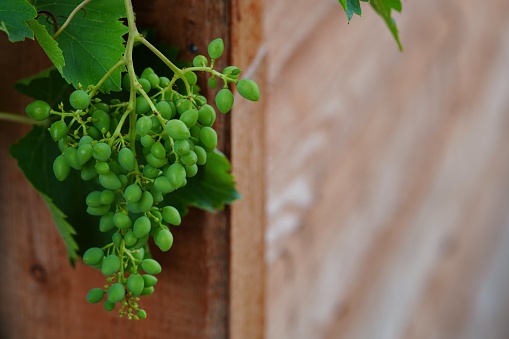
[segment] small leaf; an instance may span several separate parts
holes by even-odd
[[[343,0],[339,0],[340,3],[345,11],[346,14],[349,22],[352,18],[354,14],[361,15],[362,15],[362,11],[359,0]],[[370,0],[361,0],[360,1],[367,2]]]
[[[61,72],[65,62],[62,51],[59,47],[57,42],[51,37],[47,30],[45,26],[40,24],[37,20],[33,19],[28,21],[31,28],[34,33],[37,40],[49,58],[57,69]]]
[[[205,165],[200,167],[198,173],[195,177],[189,178],[186,186],[166,195],[164,200],[161,206],[168,205],[174,206],[182,212],[186,211],[188,206],[192,206],[212,212],[223,209],[225,204],[229,204],[240,198],[240,194],[236,191],[233,177],[230,173],[230,165],[228,159],[221,153],[216,151],[207,153],[207,161]]]
[[[6,32],[10,41],[12,42],[23,41],[27,37],[32,39],[34,38],[34,34],[27,23],[28,20],[33,19],[37,16],[37,10],[26,0],[0,0],[0,30]]]
[[[85,88],[91,85],[95,85],[122,57],[125,49],[123,35],[127,33],[127,27],[119,20],[126,16],[123,0],[108,0],[106,1],[91,1],[73,17],[70,23],[59,35],[56,40],[62,50],[66,65],[62,68],[64,78],[76,87],[80,84]],[[60,28],[72,11],[80,4],[83,0],[39,0],[36,4],[37,10],[51,13],[56,19]],[[126,67],[119,67],[104,84],[101,89],[106,92],[121,90],[121,73]],[[38,21],[45,26],[49,32],[55,33],[53,26],[42,18]]]
[[[383,18],[391,32],[398,45],[399,49],[402,50],[402,45],[400,41],[397,27],[395,22],[391,15],[391,11],[394,10],[401,12],[402,8],[401,1],[399,0],[371,0],[371,5],[379,15]]]

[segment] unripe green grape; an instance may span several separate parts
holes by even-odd
[[[238,67],[234,66],[228,66],[223,69],[222,73],[232,79],[237,79],[241,71]]]
[[[216,89],[217,85],[217,81],[215,77],[214,78],[213,76],[208,79],[208,84],[211,89]]]
[[[155,74],[149,74],[146,79],[150,82],[151,88],[154,89],[158,87],[160,83],[160,77]]]
[[[160,101],[155,106],[157,110],[162,117],[167,120],[171,119],[175,114],[175,111],[172,110],[172,106],[166,101]]]
[[[156,205],[164,200],[164,198],[163,193],[156,189],[157,188],[152,188],[150,191],[151,195],[152,193],[154,205]]]
[[[126,175],[121,174],[119,175],[118,176],[118,177],[121,183],[122,187],[126,187],[128,185],[129,181],[129,180]]]
[[[145,252],[144,248],[142,248],[132,251],[131,252],[132,255],[136,260],[141,262],[144,258]]]
[[[187,81],[189,85],[195,85],[197,82],[197,77],[195,73],[193,72],[186,72],[184,75],[184,76]]]
[[[145,288],[147,287],[151,287],[155,285],[158,281],[158,279],[154,276],[150,274],[144,274],[142,276],[144,280],[144,284]]]
[[[95,163],[93,162],[87,162],[83,167],[80,174],[82,180],[87,181],[88,181],[94,178],[98,175],[96,171],[95,170]]]
[[[152,128],[152,122],[151,118],[146,116],[139,117],[136,123],[136,133],[142,137],[149,133]]]
[[[102,186],[107,189],[114,190],[112,191],[122,188],[122,184],[120,180],[116,174],[111,171],[106,174],[102,175],[99,175],[99,181]]]
[[[118,248],[119,248],[123,239],[123,236],[119,233],[114,233],[112,236],[112,241],[115,247]]]
[[[173,163],[168,169],[166,173],[168,173],[166,175],[172,187],[177,188],[179,188],[183,186],[185,181],[186,173],[184,168],[181,164],[177,163]]]
[[[153,275],[161,273],[162,269],[161,265],[155,260],[153,259],[144,259],[141,263],[141,268],[147,273]]]
[[[139,207],[142,212],[147,212],[150,210],[153,205],[153,197],[151,193],[147,191],[143,191],[141,199],[138,202]]]
[[[131,87],[130,78],[128,73],[125,73],[122,79],[122,87],[123,87],[125,91],[129,92]]]
[[[101,271],[103,275],[108,276],[109,276],[119,271],[121,264],[121,263],[117,255],[113,254],[110,254],[103,259],[101,267]]]
[[[195,152],[193,151],[189,151],[189,152],[183,155],[180,159],[181,163],[185,166],[191,166],[197,163],[197,156]]]
[[[163,88],[167,87],[170,83],[170,79],[166,77],[162,76],[163,77],[159,77],[159,86]]]
[[[142,145],[145,147],[151,147],[152,145],[155,141],[151,135],[147,134],[143,136],[142,136],[140,140]]]
[[[160,134],[163,130],[163,127],[156,116],[155,115],[151,117],[152,122],[152,126],[151,131],[152,131],[156,134]]]
[[[141,238],[150,233],[151,228],[151,223],[147,216],[140,216],[135,222],[133,227],[133,231],[134,235],[138,238]]]
[[[36,100],[26,106],[25,111],[28,116],[33,119],[37,121],[41,121],[47,119],[49,116],[51,108],[49,104],[47,102],[40,100]]]
[[[96,207],[102,205],[100,201],[101,192],[99,191],[93,191],[89,193],[86,198],[86,202],[87,206]]]
[[[185,123],[180,120],[173,119],[168,121],[166,125],[166,129],[168,134],[171,138],[179,140],[184,139],[188,139],[190,136],[190,132],[188,128]]]
[[[110,127],[110,118],[109,114],[101,110],[97,110],[93,112],[92,116],[92,120],[93,124],[102,134],[106,134],[109,131]]]
[[[200,139],[199,138],[201,127],[200,127],[197,125],[190,127],[190,133],[193,138],[198,139]]]
[[[143,175],[148,178],[150,179],[154,179],[158,177],[159,175],[159,169],[152,166],[148,164],[149,165],[145,165],[143,169]]]
[[[113,222],[116,227],[120,229],[128,229],[132,227],[132,222],[129,216],[126,214],[122,212],[116,212],[113,217]]]
[[[95,164],[95,168],[96,172],[100,175],[103,175],[107,174],[110,170],[109,164],[107,162],[99,161]]]
[[[177,113],[182,114],[186,111],[194,108],[192,101],[187,99],[179,99],[176,104]]]
[[[181,224],[181,218],[180,214],[176,208],[172,206],[165,206],[162,210],[162,217],[164,221],[172,225],[173,225],[177,226]]]
[[[66,123],[62,120],[61,120],[54,122],[50,127],[49,131],[51,136],[54,141],[58,141],[64,137],[67,133],[67,127]]]
[[[73,147],[67,147],[64,151],[64,157],[68,165],[77,170],[81,170],[82,166],[79,162],[77,158],[77,149]]]
[[[133,152],[128,148],[123,148],[119,151],[117,160],[121,167],[125,169],[126,171],[130,172],[134,170],[136,161]]]
[[[84,165],[86,163],[92,158],[93,152],[93,148],[91,144],[89,143],[85,143],[78,146],[76,157],[77,155],[77,160],[80,165]],[[92,139],[89,137],[88,137],[88,138]],[[81,144],[81,139],[80,142]]]
[[[140,320],[141,319],[145,319],[147,318],[147,314],[145,310],[141,309],[139,310],[138,310],[137,314]]]
[[[60,151],[61,152],[63,152],[67,146],[67,140],[66,142],[67,137],[64,137],[59,140],[57,144]]]
[[[86,250],[82,258],[84,263],[90,266],[100,265],[104,257],[104,253],[102,249],[97,247],[93,247]]]
[[[125,245],[128,247],[130,247],[134,245],[138,240],[138,239],[134,234],[132,231],[128,231],[125,235],[124,237]]]
[[[82,136],[78,144],[79,148],[80,147],[87,144],[91,144],[94,139],[91,136],[85,135],[83,136]]]
[[[236,85],[237,90],[241,96],[251,101],[258,101],[260,97],[260,93],[259,89],[257,85],[253,80],[249,79],[241,79]]]
[[[194,177],[198,172],[198,166],[195,164],[188,166],[184,166],[185,172],[186,170],[186,177]]]
[[[165,159],[166,157],[166,151],[164,147],[161,143],[162,142],[155,142],[151,147],[150,153],[155,157],[158,159]]]
[[[224,43],[222,39],[221,38],[217,38],[210,42],[208,46],[208,52],[209,56],[213,59],[218,59],[222,54],[224,50]]]
[[[99,140],[102,136],[98,129],[93,126],[89,126],[87,130],[87,134],[93,138],[95,140]]]
[[[168,251],[171,247],[173,243],[173,236],[171,232],[167,229],[166,228],[158,232],[157,236],[154,240],[159,249],[164,252]]]
[[[161,193],[166,194],[171,192],[175,190],[175,189],[170,183],[167,177],[163,176],[159,176],[161,177],[156,178],[154,182],[154,188],[161,192]]]
[[[155,157],[152,153],[151,153],[146,156],[147,163],[156,168],[160,168],[164,166],[168,163],[168,159],[167,158],[159,159]]]
[[[59,181],[63,181],[69,176],[71,168],[67,163],[63,155],[60,155],[54,160],[53,165],[53,169],[55,176]]]
[[[174,144],[174,148],[175,152],[179,155],[182,155],[188,153],[190,149],[190,145],[188,141],[186,140],[176,140]]]
[[[155,291],[154,287],[147,287],[145,288],[144,288],[140,296],[147,296],[153,294]]]
[[[132,246],[133,249],[142,249],[147,243],[149,237],[148,233],[147,235],[141,238],[139,238],[135,245]]]
[[[86,298],[89,303],[96,303],[100,302],[103,298],[105,293],[105,291],[99,288],[92,288],[87,294]]]
[[[232,92],[227,88],[223,88],[216,94],[215,101],[216,105],[220,112],[225,113],[229,112],[231,109],[233,105],[234,101],[234,97]]]
[[[114,283],[109,287],[107,296],[107,300],[113,303],[119,302],[124,299],[125,295],[125,289],[123,284],[119,283]]]
[[[194,149],[195,154],[196,152],[197,158],[197,162],[195,162],[199,165],[203,165],[206,163],[207,159],[207,154],[205,150],[200,146],[195,146]]]
[[[207,104],[206,104],[202,106],[201,107],[198,112],[199,112],[198,121],[204,126],[212,126],[215,121],[216,117],[216,113],[213,107]]]
[[[69,100],[69,102],[74,109],[79,110],[83,110],[89,106],[90,102],[90,98],[88,94],[83,90],[76,90],[70,95]]]
[[[111,112],[110,111],[110,109],[109,105],[103,102],[99,102],[94,105],[96,110],[101,110],[107,113]]]
[[[197,109],[191,109],[186,111],[180,116],[180,120],[184,122],[187,127],[189,128],[194,125],[195,125],[198,119],[199,114]]]
[[[144,92],[149,93],[152,87],[151,83],[148,79],[144,78],[140,78],[138,81],[139,83],[142,87],[143,91],[146,91]]]
[[[113,218],[114,214],[113,212],[109,212],[101,216],[99,224],[99,230],[102,232],[107,232],[113,229],[115,226],[113,222]]]
[[[111,208],[110,204],[106,204],[108,205],[101,205],[96,207],[88,206],[86,211],[87,211],[88,214],[95,216],[100,216],[104,215],[109,212],[110,208]]]
[[[193,62],[192,62],[194,67],[206,67],[208,64],[208,59],[203,55],[198,55],[194,57]]]
[[[95,144],[93,147],[93,156],[96,160],[101,161],[106,161],[110,158],[111,154],[111,148],[107,143],[102,142]]]
[[[140,115],[143,114],[147,113],[150,109],[150,106],[147,100],[142,96],[138,96],[136,99],[136,113]]]
[[[127,202],[136,202],[140,200],[142,195],[142,190],[139,185],[135,184],[134,184],[127,186],[124,192],[124,196]]]
[[[200,142],[204,145],[207,150],[212,150],[216,148],[217,144],[217,134],[215,130],[210,127],[202,127],[200,131],[200,134],[199,138]]]
[[[106,299],[103,304],[104,309],[109,312],[113,310],[115,307],[115,303],[111,302]]]
[[[142,276],[142,275],[135,273],[137,274],[131,274],[128,279],[127,282],[126,287],[127,285],[127,290],[132,293],[133,296],[139,296],[142,292],[144,288],[144,280]]]

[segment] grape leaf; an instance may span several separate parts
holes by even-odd
[[[64,67],[65,62],[62,51],[59,47],[57,42],[50,36],[45,26],[40,24],[37,20],[33,19],[28,21],[30,27],[34,33],[36,38],[38,42],[54,65],[61,73],[63,65]]]
[[[188,179],[186,186],[166,195],[163,204],[174,206],[183,213],[187,212],[187,206],[193,206],[211,212],[223,209],[225,204],[229,204],[240,198],[240,194],[236,191],[233,177],[230,173],[230,165],[228,160],[222,153],[215,151],[207,154],[207,160],[206,164],[200,167],[197,175]]]
[[[56,40],[63,52],[65,64],[62,69],[64,78],[76,87],[80,84],[85,88],[90,85],[94,85],[121,59],[125,49],[123,35],[127,33],[128,29],[120,20],[126,16],[123,0],[108,0],[106,1],[92,1],[73,17],[70,23],[58,36]],[[38,11],[45,11],[51,13],[53,17],[57,18],[57,23],[60,28],[71,12],[80,4],[83,0],[38,0],[33,2]],[[126,67],[120,67],[114,72],[100,89],[106,92],[121,90],[121,73]],[[43,18],[39,18],[39,22],[47,27],[49,32],[55,33],[53,26]]]
[[[399,0],[371,0],[371,5],[375,10],[385,21],[398,45],[399,49],[402,50],[402,45],[400,41],[397,27],[395,22],[391,15],[391,11],[393,10],[401,12],[402,8],[401,1]]]
[[[0,31],[6,32],[10,41],[12,42],[23,41],[26,37],[33,39],[34,35],[27,23],[28,20],[33,19],[37,16],[37,10],[26,0],[0,0]]]
[[[69,259],[73,264],[80,251],[93,246],[101,246],[111,241],[111,235],[102,233],[98,229],[98,218],[87,214],[85,201],[87,194],[95,189],[94,183],[82,181],[77,171],[72,171],[69,177],[63,182],[58,181],[54,176],[52,168],[53,160],[61,153],[46,129],[40,126],[35,126],[32,130],[16,144],[11,146],[10,153],[17,161],[19,166],[32,185],[40,194],[48,206],[67,249]]]
[[[48,102],[51,107],[55,109],[59,103],[64,102],[66,105],[69,96],[72,91],[72,87],[64,80],[59,72],[53,67],[51,67],[35,75],[20,80],[16,82],[15,86],[18,91],[30,97]]]
[[[362,15],[362,12],[359,0],[344,0],[339,0],[340,3],[345,11],[347,15],[348,20],[349,22],[352,18],[354,14],[361,15]],[[369,2],[369,0],[360,0],[361,1],[365,2]]]

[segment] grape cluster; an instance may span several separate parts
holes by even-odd
[[[53,168],[56,178],[61,181],[65,180],[72,170],[80,171],[81,180],[97,182],[97,190],[90,192],[86,198],[87,214],[100,217],[99,226],[100,232],[113,232],[111,242],[103,247],[91,247],[82,254],[84,263],[100,270],[106,278],[106,285],[102,288],[92,288],[86,298],[91,303],[103,302],[105,310],[111,311],[120,303],[120,315],[133,319],[144,319],[148,314],[137,305],[140,297],[152,294],[158,280],[155,276],[162,271],[161,265],[155,260],[150,258],[147,243],[150,236],[161,251],[168,251],[174,242],[170,227],[181,225],[181,216],[177,208],[164,204],[164,196],[186,185],[188,178],[195,176],[207,161],[207,154],[215,149],[218,141],[216,132],[212,127],[216,118],[216,111],[197,90],[197,73],[203,72],[211,74],[208,81],[210,87],[216,88],[218,79],[223,81],[223,87],[215,96],[215,104],[220,112],[227,113],[233,105],[234,97],[227,85],[235,84],[239,93],[253,102],[259,99],[259,91],[256,83],[248,79],[239,80],[240,69],[234,66],[228,66],[220,73],[213,68],[215,60],[220,57],[224,49],[223,40],[217,39],[210,43],[208,50],[210,59],[201,55],[194,58],[192,67],[182,69],[170,79],[156,74],[151,68],[146,68],[139,77],[126,73],[122,80],[122,88],[130,93],[130,100],[124,102],[118,99],[103,101],[93,88],[75,90],[68,99],[72,109],[65,109],[62,103],[55,111],[44,101],[36,100],[26,107],[26,114],[36,120],[54,119],[49,128],[50,137],[57,143],[61,153],[54,161]],[[174,88],[177,80],[187,89],[181,93]]]

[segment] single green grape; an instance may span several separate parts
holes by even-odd
[[[158,232],[157,235],[154,240],[159,249],[164,252],[168,251],[172,246],[173,242],[173,236],[171,232],[166,228]]]
[[[110,211],[111,205],[109,204],[105,205],[101,205],[96,207],[88,206],[86,212],[91,215],[96,216],[100,216],[104,215]]]
[[[116,227],[120,229],[128,229],[132,227],[132,222],[129,216],[126,214],[122,212],[116,212],[113,217],[113,222]]]
[[[184,76],[187,81],[189,85],[195,85],[197,82],[197,77],[195,73],[193,72],[186,72],[184,75]]]
[[[74,90],[76,91],[72,92],[69,98],[69,102],[74,109],[79,110],[83,110],[89,106],[90,102],[90,98],[88,94],[83,90]]]
[[[143,175],[146,177],[150,179],[154,179],[158,177],[159,175],[159,169],[148,164],[144,166],[143,171]]]
[[[152,121],[150,117],[146,116],[142,116],[137,120],[136,125],[136,133],[142,137],[148,134],[152,128]]]
[[[99,181],[102,186],[107,189],[113,190],[114,191],[119,189],[122,187],[122,183],[117,175],[111,171],[106,174],[103,175],[99,175]]]
[[[54,122],[50,127],[49,131],[52,138],[55,142],[56,142],[63,138],[67,133],[67,126],[65,122],[66,121],[61,120]]]
[[[142,145],[147,148],[152,146],[152,145],[155,141],[153,137],[151,135],[147,134],[143,136],[142,136],[140,140]]]
[[[104,253],[102,249],[97,247],[92,247],[85,251],[82,258],[84,263],[90,266],[93,266],[98,265],[102,263],[104,257]]]
[[[133,152],[128,148],[123,148],[119,151],[117,160],[121,167],[125,169],[126,171],[130,172],[134,170],[136,162]]]
[[[228,66],[223,69],[222,73],[232,79],[237,79],[241,71],[238,67],[234,66]]]
[[[111,190],[105,189],[100,194],[100,200],[101,204],[112,204],[115,200],[115,195]]]
[[[162,117],[167,120],[171,119],[175,114],[175,111],[173,110],[171,105],[166,101],[159,101],[155,106],[157,110]]]
[[[184,166],[185,172],[186,170],[186,177],[194,177],[198,172],[198,166],[195,164],[188,166]]]
[[[133,231],[129,231],[125,234],[124,239],[124,241],[126,246],[129,247],[133,246],[138,240],[138,238],[134,235]]]
[[[133,296],[140,296],[145,286],[144,285],[144,280],[142,276],[142,275],[136,273],[130,275],[127,281],[127,290],[132,293]]]
[[[158,87],[160,83],[160,79],[158,75],[157,77],[157,74],[149,74],[146,79],[150,82],[151,88],[154,89]]]
[[[86,298],[89,303],[96,303],[100,302],[103,298],[105,293],[105,291],[99,288],[94,288],[90,290],[87,295]]]
[[[125,295],[125,289],[123,284],[119,283],[114,283],[109,287],[107,295],[107,300],[110,302],[114,303],[119,302],[124,299]]]
[[[192,62],[194,67],[206,67],[208,64],[208,59],[203,55],[198,55],[194,57],[193,62]]]
[[[141,268],[147,273],[153,275],[161,273],[162,269],[161,265],[155,260],[153,259],[144,259],[141,263]]]
[[[108,173],[110,170],[109,164],[107,162],[99,161],[98,161],[95,166],[95,168],[96,172],[100,175],[104,175]]]
[[[93,154],[93,146],[89,143],[85,143],[81,144],[81,140],[82,140],[86,137],[83,137],[80,141],[79,148],[78,146],[76,157],[77,155],[77,160],[80,165],[84,165],[85,164],[92,158]],[[89,137],[88,137],[88,138],[92,139]]]
[[[147,314],[145,310],[141,309],[139,310],[138,310],[137,314],[140,319],[145,319],[147,318]]]
[[[163,145],[158,141],[159,142],[155,142],[151,147],[150,152],[155,158],[160,159],[165,159],[166,157],[166,151]]]
[[[180,214],[176,208],[172,206],[165,206],[162,210],[162,216],[165,222],[169,223],[169,224],[177,226],[181,224],[181,218]]]
[[[186,173],[184,168],[181,164],[177,163],[173,163],[167,170],[166,175],[172,187],[177,188],[179,188],[183,186],[185,181]]]
[[[151,223],[148,217],[144,216],[142,216],[137,219],[136,220],[133,227],[133,231],[134,235],[138,238],[141,238],[145,236],[150,233],[151,227]]]
[[[60,155],[54,160],[53,165],[53,169],[55,176],[59,181],[63,181],[69,176],[71,168],[67,163],[63,155]]]
[[[114,214],[113,212],[109,212],[100,217],[99,228],[101,232],[107,232],[113,229],[115,226],[113,222],[113,218]]]
[[[213,107],[207,104],[201,106],[198,112],[199,112],[198,121],[204,126],[212,126],[215,121],[216,117],[216,113]]]
[[[172,119],[167,122],[166,127],[167,132],[170,137],[174,139],[188,139],[190,136],[190,132],[188,128],[184,122],[180,120]]]
[[[227,88],[223,88],[216,94],[215,101],[216,105],[220,112],[225,113],[229,112],[231,109],[233,105],[234,101],[234,97],[232,92]]]
[[[253,80],[249,79],[241,79],[236,85],[237,90],[241,96],[251,101],[258,101],[260,97],[260,93],[259,89],[257,85]]]
[[[152,88],[151,82],[147,79],[145,78],[141,78],[138,81],[139,83],[142,87],[143,91],[145,91],[145,93],[149,93]]]
[[[107,161],[110,157],[112,152],[111,148],[108,144],[103,142],[99,142],[93,146],[93,154],[92,154],[95,159],[99,161]]]
[[[199,113],[197,109],[191,109],[186,111],[180,116],[180,120],[189,128],[196,124],[197,120],[198,122]]]
[[[99,102],[94,104],[94,108],[97,110],[101,110],[107,113],[110,113],[110,109],[109,105],[103,102]]]
[[[143,212],[148,212],[151,208],[153,205],[153,201],[154,203],[153,197],[151,193],[147,191],[143,191],[141,199],[138,201],[138,205],[142,213]]]
[[[146,157],[148,164],[156,168],[160,168],[164,166],[168,163],[168,159],[165,157],[161,159],[157,158],[151,153],[149,153]]]
[[[170,193],[171,192],[175,190],[175,189],[170,183],[170,182],[167,177],[163,176],[159,176],[161,177],[156,178],[154,182],[154,188],[158,190],[160,192],[164,194]]]
[[[208,80],[208,84],[211,89],[216,89],[217,85],[217,81],[215,77],[213,76],[211,76]]]
[[[221,38],[217,38],[210,42],[208,46],[208,52],[209,56],[213,59],[218,59],[222,54],[224,50],[224,43],[222,39]]]
[[[99,191],[93,191],[89,193],[86,198],[86,202],[87,206],[96,207],[97,207],[103,204],[101,202],[100,200],[101,192]]]
[[[80,174],[82,180],[87,181],[88,181],[95,178],[98,175],[96,171],[95,170],[95,163],[94,161],[90,161],[84,165],[83,166],[83,167]]]
[[[158,280],[156,277],[150,274],[143,274],[142,276],[144,280],[144,286],[147,287],[151,287],[157,284]]]
[[[199,136],[200,142],[204,145],[206,149],[211,151],[212,150],[216,148],[217,144],[217,134],[215,130],[210,127],[202,127],[200,131],[200,135]]]
[[[150,109],[150,106],[147,100],[142,96],[138,96],[136,99],[136,113],[140,115],[143,114],[147,113]]]
[[[190,144],[189,144],[188,140],[176,140],[174,144],[174,148],[175,152],[179,155],[183,155],[189,152],[190,148]]]
[[[197,158],[197,165],[203,165],[206,163],[207,159],[207,154],[205,150],[205,149],[200,146],[195,146],[194,149],[195,154],[196,152]]]
[[[159,86],[163,88],[166,88],[170,83],[170,79],[166,77],[162,76],[160,77],[159,78]]]
[[[140,200],[142,195],[142,190],[139,185],[135,184],[134,184],[127,186],[124,192],[124,196],[127,202],[136,202]]]
[[[108,276],[109,276],[119,271],[121,264],[119,259],[117,255],[113,254],[110,254],[103,259],[101,267],[101,271],[103,275]]]
[[[111,302],[106,299],[103,304],[105,310],[109,312],[113,310],[115,307],[115,303]]]
[[[47,102],[40,100],[36,100],[27,105],[25,109],[26,114],[31,118],[37,121],[41,121],[46,119],[49,117],[51,108],[49,104]]]
[[[82,166],[79,162],[77,158],[77,149],[73,147],[67,147],[64,151],[64,157],[69,166],[77,170],[81,170]]]
[[[189,151],[189,152],[181,156],[180,160],[183,165],[186,166],[191,166],[197,163],[197,154],[193,151]]]
[[[183,114],[187,110],[195,108],[191,100],[185,99],[178,99],[176,105],[176,109],[179,114]]]
[[[102,110],[97,110],[93,112],[92,116],[92,120],[93,124],[102,134],[106,134],[109,130],[110,128],[110,118],[109,114]]]

